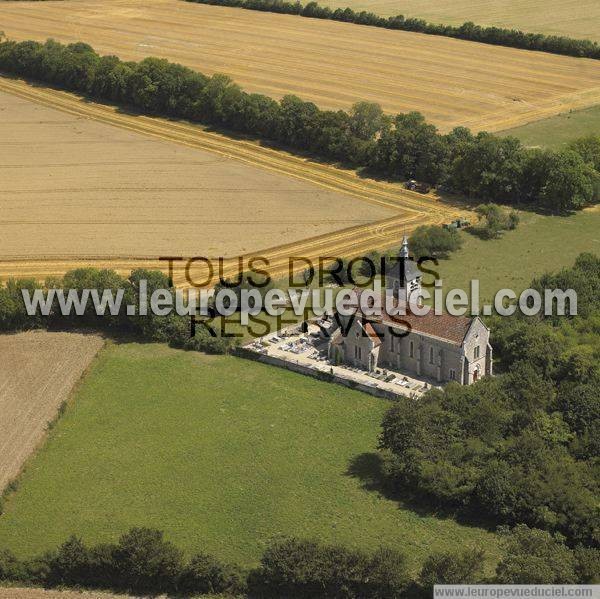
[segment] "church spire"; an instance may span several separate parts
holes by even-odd
[[[400,251],[400,258],[404,258],[408,259],[409,257],[408,239],[406,235],[404,235],[401,248]]]

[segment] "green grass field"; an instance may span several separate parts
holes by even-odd
[[[513,129],[502,132],[501,135],[508,135],[515,136],[528,146],[537,146],[557,149],[565,146],[575,139],[591,134],[600,135],[600,106],[596,106],[583,110],[569,112],[535,122]]]
[[[583,211],[567,217],[538,215],[533,213],[521,213],[521,223],[517,229],[506,233],[498,240],[483,240],[466,232],[462,233],[465,242],[462,248],[446,260],[441,261],[436,269],[444,282],[444,289],[458,288],[469,290],[469,281],[475,278],[480,280],[481,299],[490,299],[501,288],[511,288],[518,292],[526,288],[535,276],[571,265],[581,252],[592,252],[600,255],[600,208]]]
[[[418,510],[386,496],[378,488],[376,445],[381,418],[389,402],[286,371],[237,358],[180,352],[161,345],[109,344],[78,389],[68,411],[27,468],[0,521],[0,544],[26,557],[57,545],[73,532],[92,542],[112,540],[134,524],[158,527],[188,552],[202,549],[245,565],[255,564],[267,542],[280,535],[296,535],[369,549],[383,543],[406,550],[414,567],[431,551],[478,543],[486,547],[493,562],[499,551],[493,534]],[[595,209],[562,218],[523,213],[520,226],[497,241],[484,241],[464,232],[465,246],[437,268],[446,286],[467,288],[470,278],[480,278],[483,300],[502,287],[525,288],[534,276],[570,265],[581,251],[600,252],[600,210]]]
[[[185,353],[161,345],[109,344],[79,388],[69,409],[24,473],[19,489],[9,500],[6,513],[0,517],[0,544],[26,556],[54,547],[72,533],[80,534],[87,542],[111,541],[133,524],[163,528],[167,537],[189,552],[202,549],[246,565],[255,564],[268,541],[280,535],[311,537],[367,549],[385,544],[405,550],[414,566],[432,550],[482,544],[493,558],[498,552],[494,534],[459,524],[454,520],[417,513],[367,487],[369,478],[377,476],[375,452],[380,421],[390,403],[359,392],[239,358]]]

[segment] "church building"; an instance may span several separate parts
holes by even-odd
[[[393,305],[404,304],[405,315],[391,315],[386,308],[385,297],[382,297],[380,315],[364,315],[359,308],[361,295],[366,290],[354,289],[352,303],[358,307],[354,316],[336,315],[338,323],[331,334],[328,348],[329,358],[336,363],[343,363],[369,371],[383,368],[399,374],[428,379],[438,385],[452,381],[467,385],[484,376],[492,374],[492,348],[489,341],[489,330],[479,317],[454,316],[447,314],[435,314],[432,308],[426,315],[418,315],[411,311],[411,306],[420,292],[422,274],[414,261],[409,258],[408,239],[404,237],[398,261],[394,261],[385,271],[385,286],[387,294],[393,296]]]

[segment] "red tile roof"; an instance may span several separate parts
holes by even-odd
[[[427,315],[419,316],[407,311],[406,316],[391,316],[387,314],[383,314],[383,322],[391,326],[410,330],[415,332],[445,340],[457,345],[461,345],[471,325],[473,319],[466,317],[454,316],[447,314],[441,314],[435,315],[432,309]]]
[[[385,305],[385,297],[382,297],[382,316],[365,315],[366,319],[375,322],[380,322],[396,328],[406,330],[441,339],[457,345],[461,345],[473,321],[473,318],[462,316],[454,316],[447,314],[435,314],[433,308],[429,310],[427,314],[422,316],[412,313],[409,306],[406,306],[406,315],[391,315],[386,312]],[[353,290],[356,295],[356,304],[358,307],[362,290],[357,288]],[[357,315],[361,310],[357,308]]]
[[[382,342],[380,338],[374,329],[372,325],[368,322],[367,321],[363,327],[365,331],[369,337],[374,343],[375,346],[379,346]]]

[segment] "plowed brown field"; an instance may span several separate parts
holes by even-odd
[[[38,331],[31,332],[0,336],[0,490],[19,473],[25,461],[43,438],[47,425],[56,415],[61,404],[67,400],[71,391],[104,343],[99,335]]]
[[[278,97],[288,93],[294,93],[325,108],[347,108],[358,99],[379,102],[388,112],[419,110],[444,130],[460,124],[477,129],[502,130],[568,110],[600,103],[600,62],[488,45],[408,32],[384,30],[350,24],[244,10],[187,3],[180,0],[70,0],[68,4],[57,2],[0,2],[0,26],[10,38],[43,40],[49,37],[65,42],[86,41],[103,53],[114,53],[125,59],[140,59],[150,55],[164,57],[207,73],[222,72],[229,74],[246,89]]]
[[[261,177],[271,172],[314,185],[315,189],[339,192],[344,204],[323,205],[321,214],[324,221],[348,220],[348,213],[354,218],[365,209],[388,212],[392,216],[374,223],[360,224],[337,231],[294,241],[290,234],[279,235],[279,245],[268,247],[274,240],[264,238],[254,252],[271,259],[271,273],[280,275],[286,271],[289,256],[305,256],[311,258],[335,255],[355,255],[373,248],[383,248],[398,244],[403,232],[409,232],[420,224],[440,223],[461,213],[458,207],[445,204],[438,198],[405,191],[400,184],[388,184],[358,177],[355,173],[312,162],[248,142],[233,140],[204,130],[188,123],[175,123],[161,119],[122,114],[110,106],[83,102],[76,96],[63,92],[30,86],[22,82],[0,78],[0,91],[49,107],[80,118],[77,125],[82,134],[90,119],[165,141],[172,142],[260,168]],[[152,236],[140,242],[147,253],[136,251],[131,255],[113,251],[103,256],[80,258],[72,252],[68,256],[40,257],[39,250],[22,259],[0,260],[0,277],[21,276],[43,277],[60,274],[71,268],[88,264],[127,272],[136,267],[167,268],[156,261],[160,253],[152,250],[154,240]],[[219,207],[221,238],[215,239],[217,254],[233,256],[241,241],[225,234],[228,220],[251,222],[252,214],[238,203],[234,211],[227,204]],[[32,196],[28,208],[33,215],[37,210],[37,227],[49,239],[44,227],[51,233],[56,224],[44,225],[45,220],[52,222],[54,212],[43,213],[35,204],[39,200]],[[108,205],[106,199],[100,202],[101,207],[91,205],[88,212],[79,210],[93,231],[93,216],[104,223],[111,218],[109,210],[102,214],[102,206]],[[49,192],[56,188],[55,169],[52,165],[46,172],[46,178],[38,188],[47,206]],[[90,184],[78,174],[78,164],[85,161],[85,155],[81,153],[69,168],[70,175],[80,187]],[[184,272],[176,271],[175,278],[176,284],[185,285]],[[57,195],[55,206],[62,210],[60,199],[65,193],[64,185]],[[227,265],[226,273],[232,274],[238,264],[236,260]],[[107,143],[108,156],[118,164],[118,158]],[[124,229],[114,217],[112,223],[115,233]],[[299,225],[297,238],[307,232],[307,226]],[[199,219],[200,215],[192,211],[185,218]],[[110,127],[111,139],[118,139],[118,134]],[[72,222],[72,233],[77,234],[77,222]],[[172,235],[173,248],[177,249],[177,237]],[[21,227],[23,217],[12,225]],[[11,193],[5,195],[17,206]],[[198,223],[198,236],[202,235],[201,223]],[[94,243],[111,243],[98,238]],[[131,223],[126,223],[125,230],[131,230]],[[190,272],[196,280],[200,273]],[[110,227],[103,233],[110,237]],[[157,196],[156,203],[160,206],[161,198]],[[271,209],[277,210],[277,205],[272,204]],[[56,140],[57,151],[61,144]],[[102,198],[111,197],[106,192]],[[196,251],[186,256],[200,254]],[[147,170],[148,176],[155,176]]]

